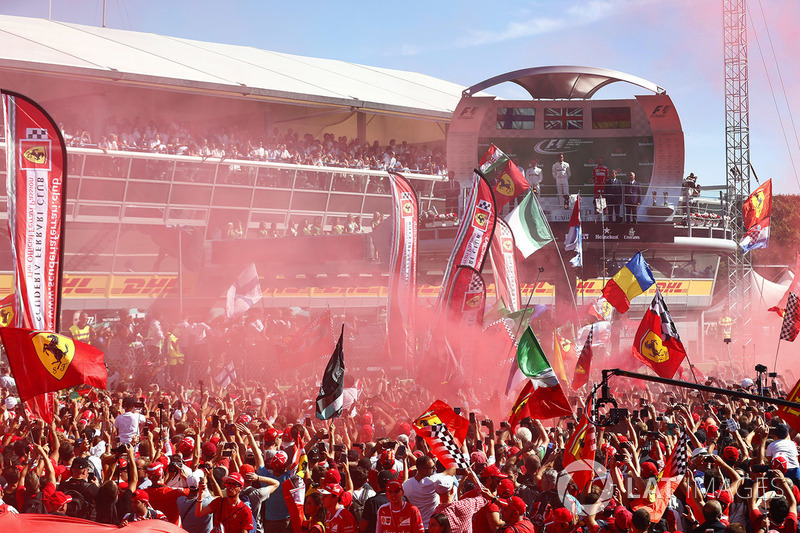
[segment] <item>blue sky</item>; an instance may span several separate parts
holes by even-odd
[[[705,184],[723,184],[725,177],[722,14],[720,0],[604,0],[380,2],[277,2],[237,0],[224,4],[205,0],[107,0],[107,27],[162,34],[421,72],[467,86],[511,70],[544,65],[586,65],[623,71],[657,83],[670,94],[681,116],[686,142],[686,172],[695,172]],[[773,178],[775,192],[800,194],[800,53],[800,3],[795,0],[750,0],[749,35],[751,160],[759,179]],[[52,0],[52,19],[97,26],[102,24],[102,0]],[[48,18],[49,0],[2,0],[0,14]],[[502,97],[526,97],[515,86],[508,84],[491,89]],[[633,86],[618,86],[599,95],[626,97],[634,93]]]

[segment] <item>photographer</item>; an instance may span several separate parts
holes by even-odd
[[[750,522],[754,533],[773,531],[780,533],[796,533],[798,525],[797,508],[797,503],[790,484],[779,470],[769,470],[764,477],[756,477],[749,499]],[[765,490],[776,489],[778,494],[769,500],[768,511],[765,516],[758,508],[759,501],[758,496],[761,492],[758,488],[763,485]]]

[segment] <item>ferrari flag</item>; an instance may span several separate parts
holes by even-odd
[[[21,400],[26,401],[36,396],[83,384],[102,389],[106,389],[107,373],[104,363],[103,352],[92,346],[52,332],[7,327],[0,329],[0,334],[8,356],[10,366],[14,375]]]
[[[497,207],[498,212],[500,210],[512,200],[528,191],[530,187],[525,178],[523,173],[516,164],[508,160],[500,175],[497,179],[494,189]]]
[[[415,316],[417,293],[418,223],[418,203],[416,195],[410,183],[401,174],[390,172],[390,183],[392,195],[393,215],[388,303],[387,336],[390,358],[397,362],[404,361],[407,365],[413,362],[416,349],[416,320]]]
[[[487,150],[481,158],[479,162],[480,171],[483,173],[489,173],[497,168],[505,162],[509,160],[508,156],[493,144]]]
[[[668,379],[672,378],[685,357],[686,353],[662,295],[658,289],[649,308],[645,314],[634,338],[633,354],[639,360],[651,368],[660,376]]]
[[[17,326],[40,330],[59,331],[60,293],[63,264],[62,257],[66,176],[66,149],[59,128],[42,108],[24,96],[2,91],[6,143],[8,222],[15,276]]]
[[[738,243],[742,249],[743,254],[753,249],[766,248],[768,244],[770,228],[771,210],[772,204],[771,200],[772,194],[771,180],[768,180],[756,189],[748,198],[742,207],[743,224],[746,229],[745,237]]]

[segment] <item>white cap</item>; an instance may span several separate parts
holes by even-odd
[[[183,414],[181,410],[180,409],[176,409],[173,414],[173,418],[177,421],[180,421],[182,418]]]
[[[17,399],[14,397],[10,397],[10,396],[6,398],[4,403],[7,410],[10,410],[15,409],[18,403]]]
[[[753,380],[750,378],[744,378],[741,383],[741,387],[744,388],[748,388],[753,386],[754,384]]]
[[[438,493],[448,493],[452,491],[455,486],[455,480],[453,476],[447,475],[440,475],[435,477],[433,484],[434,490]]]

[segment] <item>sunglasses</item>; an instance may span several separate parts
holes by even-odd
[[[242,488],[240,487],[242,486],[237,483],[229,482],[224,484],[225,487],[227,487]]]

